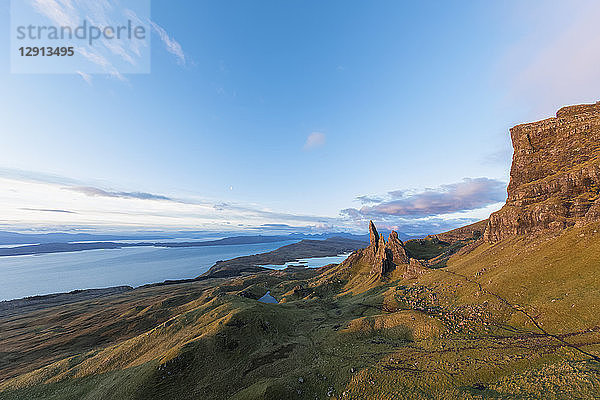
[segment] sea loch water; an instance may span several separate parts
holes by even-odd
[[[284,241],[272,243],[184,248],[155,248],[151,247],[131,248],[22,256],[0,257],[0,301],[30,296],[73,291],[77,289],[100,288],[125,285],[136,286],[168,280],[193,278],[205,272],[218,260],[225,260],[241,256],[267,252],[297,241]]]
[[[309,268],[316,268],[324,266],[330,264],[338,264],[344,261],[351,253],[334,256],[324,257],[317,257],[301,259],[294,261],[289,262],[283,265],[261,265],[264,267],[272,269],[280,270],[284,269],[288,267],[301,266]]]

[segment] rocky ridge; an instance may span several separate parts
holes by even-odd
[[[417,260],[409,257],[402,241],[400,240],[396,231],[392,231],[389,236],[387,243],[383,235],[379,234],[373,222],[369,221],[370,243],[366,248],[358,250],[351,255],[342,265],[351,265],[361,261],[370,266],[370,274],[379,278],[386,278],[401,266],[405,269],[401,272],[405,278],[415,278],[424,273],[427,269]]]
[[[480,238],[485,230],[488,222],[488,220],[483,220],[472,224],[462,227],[446,232],[429,236],[425,239],[437,240],[453,244],[460,241],[469,240],[476,240]]]
[[[516,126],[511,129],[511,137],[514,149],[514,153],[506,204],[501,210],[491,215],[484,234],[484,239],[492,243],[513,235],[534,234],[545,232],[556,232],[572,226],[580,226],[600,220],[600,102],[593,104],[571,106],[560,109],[555,117],[540,121]]]

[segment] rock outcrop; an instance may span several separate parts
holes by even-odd
[[[482,237],[488,223],[488,220],[484,220],[469,225],[446,232],[429,236],[425,239],[434,239],[451,244],[461,241],[470,240],[476,240]]]
[[[427,272],[428,269],[425,267],[421,261],[411,258],[407,267],[405,271],[402,276],[405,279],[416,279]]]
[[[559,109],[556,117],[537,122],[517,126],[511,129],[511,135],[514,151],[507,202],[501,210],[491,215],[484,234],[484,239],[493,243],[513,235],[534,234],[551,231],[556,232],[571,226],[584,224],[600,220],[600,102],[595,104],[572,106]]]
[[[379,241],[379,235],[373,221],[371,221],[369,222],[369,226],[370,244],[373,245],[377,245]]]
[[[366,261],[371,265],[371,274],[375,275],[386,276],[399,265],[405,264],[409,264],[410,259],[407,255],[404,245],[398,236],[397,232],[393,231],[390,233],[387,243],[383,236],[378,233],[376,228],[371,220],[369,224],[370,238],[370,245],[366,248],[362,250],[362,255]]]

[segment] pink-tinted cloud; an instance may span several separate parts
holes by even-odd
[[[305,150],[309,150],[320,147],[324,146],[326,141],[326,135],[320,132],[312,132],[307,138],[304,147]]]

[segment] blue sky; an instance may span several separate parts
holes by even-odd
[[[563,105],[596,101],[599,87],[600,45],[595,37],[595,23],[600,7],[593,2],[447,1],[412,2],[394,1],[152,1],[152,19],[156,26],[152,43],[152,73],[136,75],[10,74],[9,36],[0,36],[0,117],[2,121],[0,155],[0,230],[134,230],[153,229],[244,230],[270,224],[289,225],[291,230],[364,230],[368,219],[406,232],[429,233],[486,217],[503,203],[509,175],[511,151],[508,129],[515,124],[550,117]],[[7,0],[0,3],[0,25],[9,25],[10,11]]]

